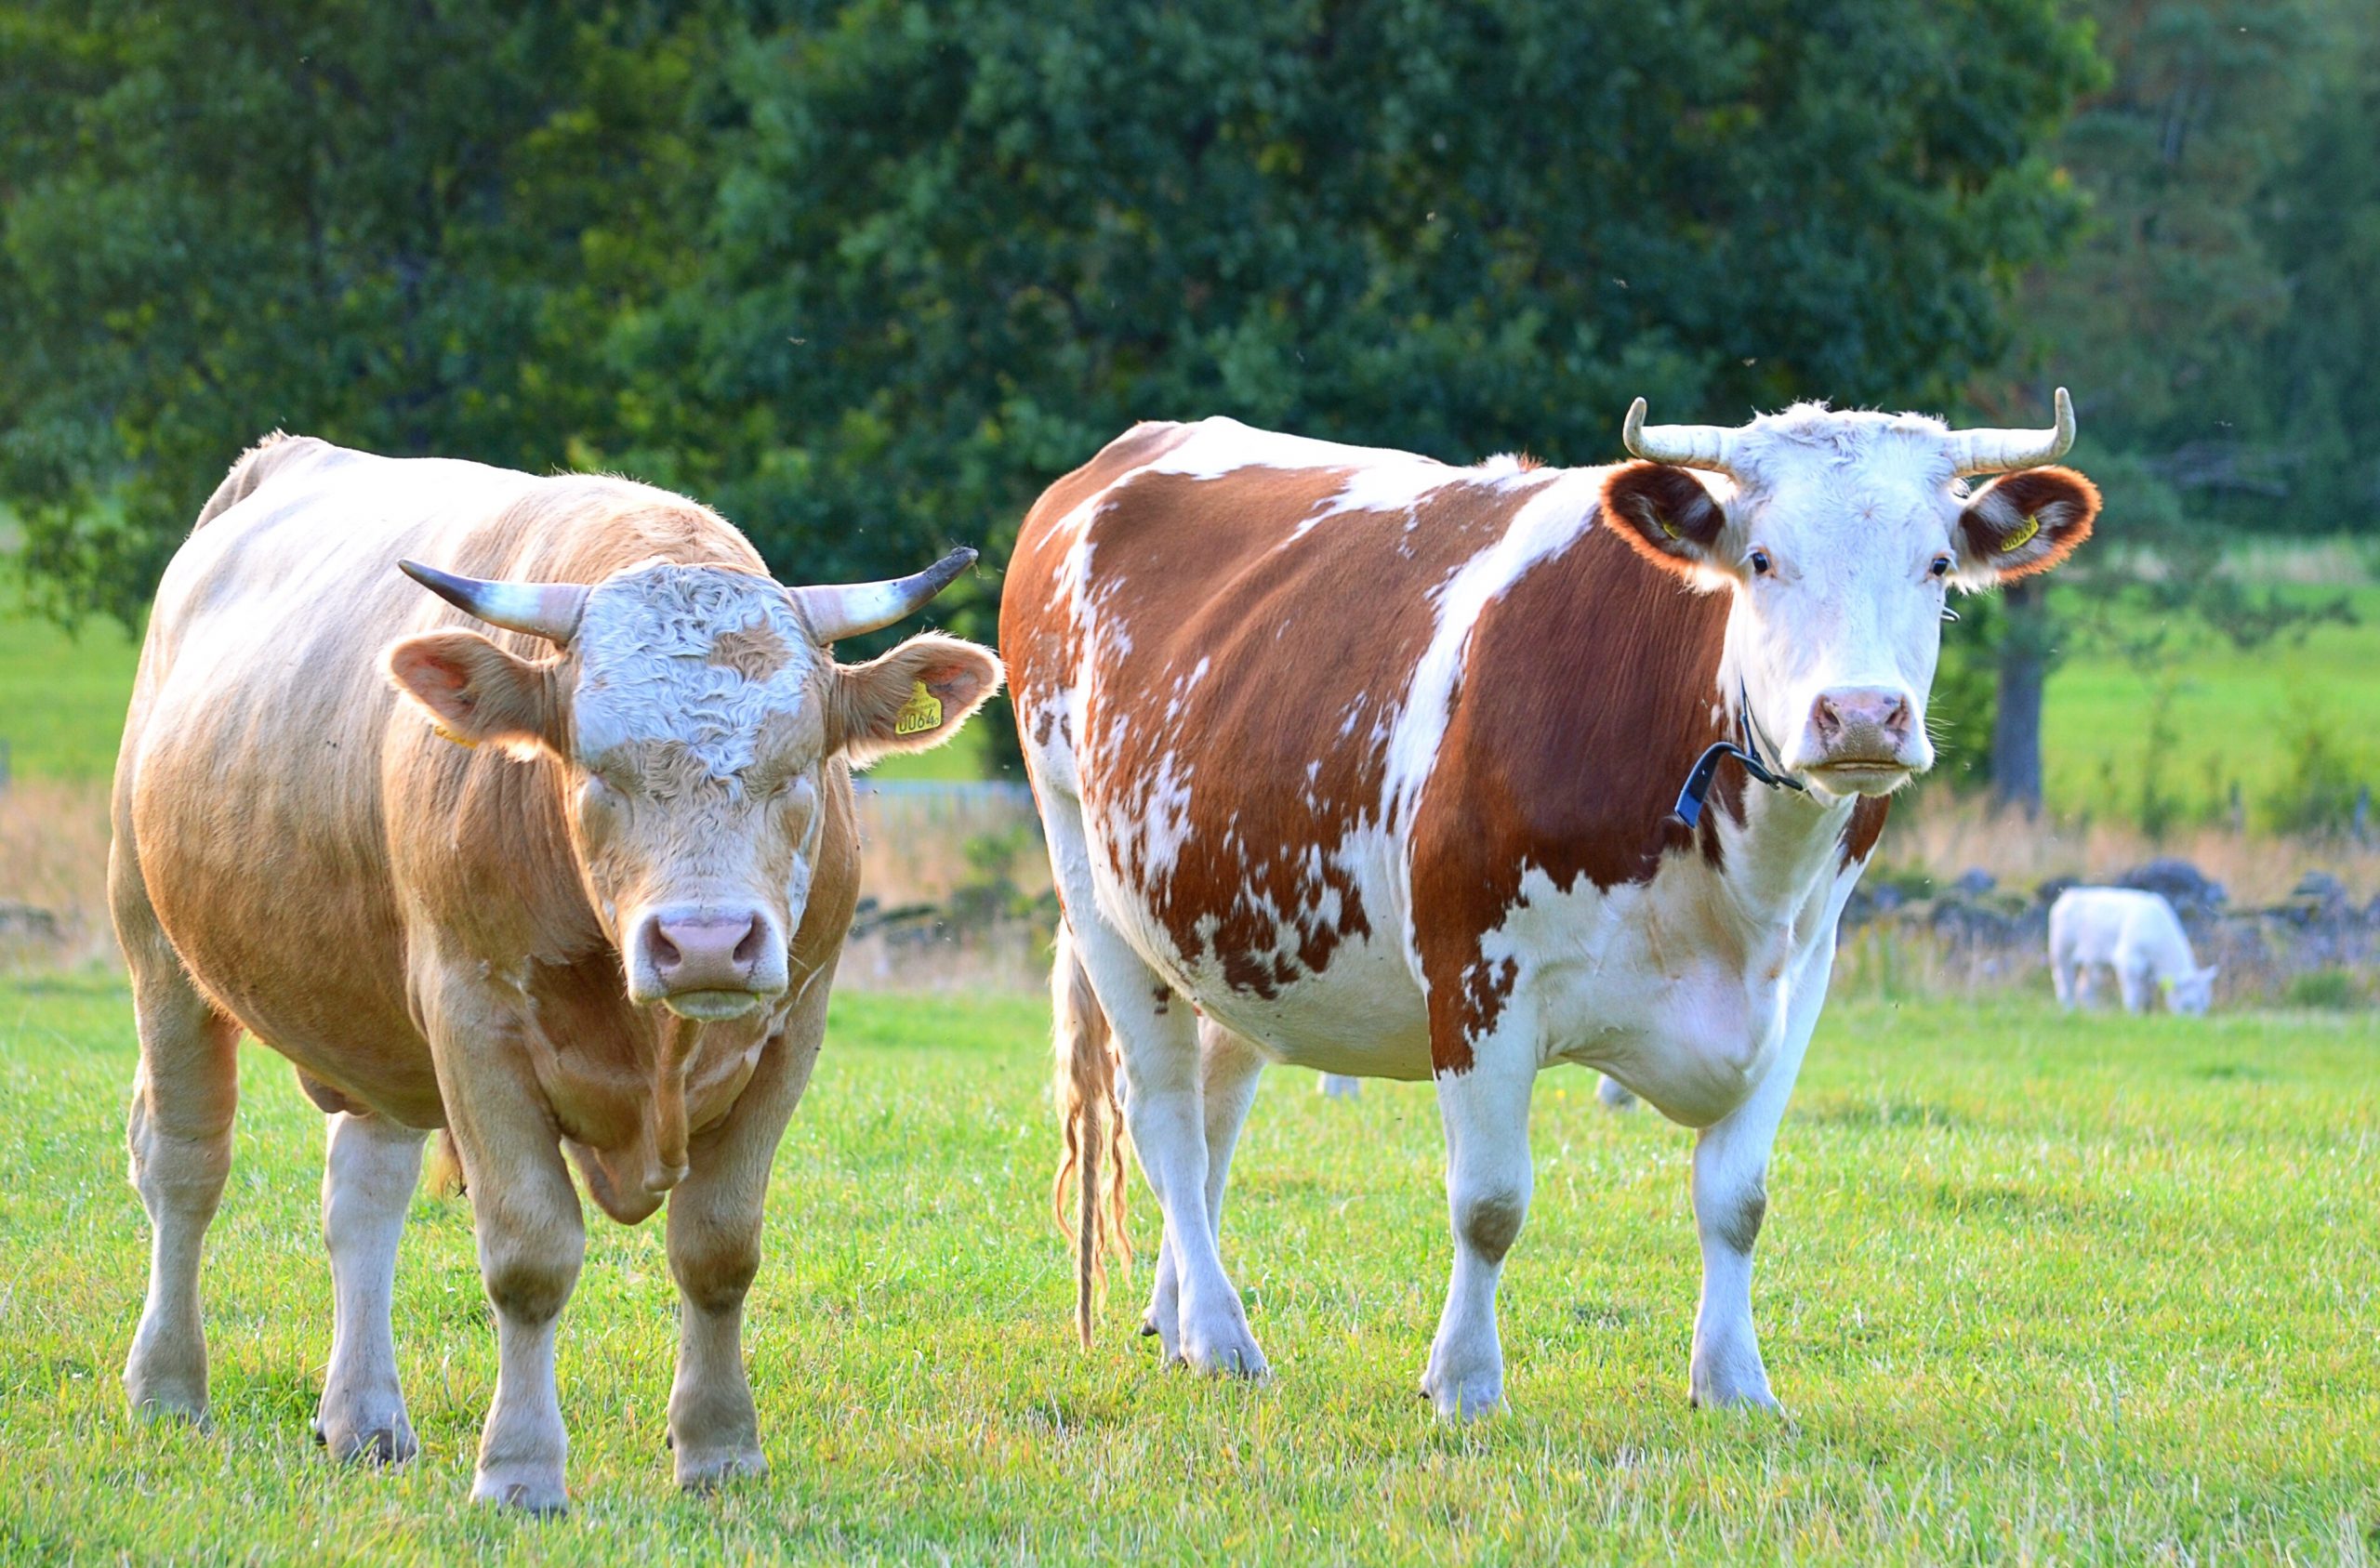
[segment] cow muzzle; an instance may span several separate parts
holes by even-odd
[[[679,1016],[698,1021],[715,1021],[742,1016],[786,991],[787,984],[787,944],[773,915],[758,906],[693,905],[650,908],[638,918],[625,945],[629,998],[639,1005],[661,1005]]]
[[[1828,690],[1814,699],[1804,741],[1807,759],[1797,759],[1797,771],[1835,795],[1883,795],[1897,788],[1931,761],[1918,729],[1915,705],[1906,690],[1895,687],[1851,687]]]

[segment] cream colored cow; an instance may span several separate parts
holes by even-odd
[[[850,769],[888,752],[939,744],[998,686],[998,662],[972,643],[923,635],[861,666],[838,665],[829,644],[914,613],[965,566],[970,551],[895,584],[785,589],[735,529],[693,501],[615,478],[535,478],[457,461],[393,460],[276,437],[234,468],[165,575],[150,626],[115,779],[110,896],[134,987],[141,1058],[129,1116],[131,1174],[155,1229],[149,1295],[125,1373],[134,1406],[198,1416],[208,1398],[198,1263],[231,1161],[236,1039],[245,1030],[291,1060],[330,1124],[323,1226],[334,1272],[335,1328],[316,1430],[337,1456],[401,1459],[414,1453],[389,1317],[398,1243],[427,1131],[447,1128],[468,1181],[500,1357],[473,1496],[546,1512],[567,1502],[553,1338],[585,1245],[572,1162],[604,1211],[632,1224],[668,1203],[668,1254],[683,1302],[668,1425],[678,1482],[691,1488],[765,1468],[739,1341],[772,1155],[817,1056],[831,978],[857,892]]]

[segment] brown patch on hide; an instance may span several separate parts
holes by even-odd
[[[765,681],[786,666],[791,656],[791,650],[763,619],[739,628],[720,632],[714,639],[704,661],[708,665],[732,670],[747,681]]]
[[[1713,714],[1729,596],[1686,593],[1666,573],[1646,570],[1620,531],[1600,525],[1532,568],[1483,612],[1470,640],[1464,676],[1431,782],[1420,804],[1413,848],[1413,898],[1429,1007],[1434,1066],[1442,1073],[1468,1070],[1474,1042],[1495,1026],[1516,974],[1511,960],[1491,966],[1482,957],[1481,942],[1520,902],[1524,874],[1534,867],[1566,891],[1585,880],[1603,889],[1652,879],[1663,861],[1667,821],[1678,789],[1702,750],[1726,731]],[[1742,817],[1739,770],[1722,771],[1699,833],[1706,860],[1718,863],[1717,810]]]
[[[1112,872],[1149,904],[1184,961],[1213,967],[1232,990],[1264,997],[1327,968],[1344,941],[1373,936],[1375,917],[1351,871],[1334,861],[1350,834],[1382,818],[1388,737],[1435,625],[1433,591],[1501,532],[1536,486],[1500,488],[1495,476],[1455,469],[1414,507],[1338,512],[1296,530],[1345,492],[1350,469],[1247,468],[1210,479],[1143,473],[1115,484],[1084,531],[1091,550],[1094,634],[1109,651],[1074,738],[1086,806]],[[1003,632],[1022,728],[1046,744],[1056,693],[1073,685],[1077,650],[1066,608],[1046,600],[1074,538],[1051,532],[1070,507],[1053,494],[1031,516],[1004,594]],[[1151,859],[1153,837],[1179,846],[1170,863]],[[1157,836],[1132,827],[1163,818]]]
[[[1850,819],[1844,830],[1840,865],[1844,868],[1866,861],[1876,846],[1889,814],[1891,803],[1889,797],[1863,797],[1856,803]]]
[[[1075,741],[1069,721],[1048,698],[1069,680],[1078,655],[1075,626],[1065,605],[1048,603],[1076,534],[1062,525],[1081,505],[1106,491],[1132,470],[1157,459],[1189,438],[1195,427],[1170,422],[1144,422],[1110,442],[1084,465],[1051,484],[1027,513],[1005,574],[1001,598],[999,649],[1017,711],[1018,731],[1038,745],[1048,745],[1055,733],[1070,747]]]
[[[688,744],[675,739],[644,740],[609,751],[599,760],[606,771],[619,771],[633,780],[633,792],[663,803],[681,801],[719,782],[707,765]]]

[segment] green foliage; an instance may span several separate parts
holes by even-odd
[[[1997,660],[2008,619],[2004,600],[1996,593],[1954,600],[1959,622],[1944,626],[1939,662],[1927,705],[1927,724],[1937,747],[1936,777],[1963,791],[1980,788],[1990,781]]]
[[[1940,399],[1998,338],[1997,285],[2047,249],[2068,205],[2029,152],[2086,69],[2081,42],[2042,5],[1996,2],[1919,21],[1891,4],[1776,4],[1712,10],[1530,0],[1460,8],[1399,5],[1104,7],[1038,4],[811,7],[802,25],[751,44],[730,74],[742,112],[706,273],[654,342],[658,364],[704,363],[632,466],[665,465],[683,428],[733,432],[688,479],[726,496],[775,549],[875,560],[889,535],[916,556],[944,529],[1000,542],[1025,499],[1135,419],[1222,413],[1322,436],[1399,444],[1463,459],[1522,444],[1557,461],[1609,456],[1618,415],[1640,391],[1682,416],[1728,417],[1813,391],[1858,401]]]
[[[771,1477],[703,1498],[674,1495],[661,1442],[677,1324],[659,1219],[631,1231],[590,1216],[586,1267],[557,1336],[575,1512],[548,1524],[500,1517],[463,1500],[495,1360],[465,1203],[417,1198],[395,1276],[395,1350],[423,1453],[393,1469],[326,1464],[307,1433],[332,1323],[317,1218],[322,1119],[269,1051],[245,1051],[236,1162],[205,1268],[215,1422],[207,1431],[129,1420],[117,1379],[145,1279],[145,1221],[120,1172],[132,1021],[120,985],[0,984],[0,1122],[10,1180],[0,1219],[0,1555],[22,1561],[1095,1562],[1814,1562],[2331,1561],[2360,1548],[2380,1465],[2380,1341],[2369,1331],[2380,1172],[2353,1132],[2380,1123],[2369,1017],[2061,1018],[2042,1001],[1831,1008],[1779,1137],[1754,1300],[1787,1423],[1693,1411],[1683,1390],[1697,1275],[1686,1134],[1655,1115],[1605,1113],[1585,1073],[1549,1074],[1534,1096],[1535,1198],[1501,1291],[1512,1414],[1458,1433],[1413,1398],[1448,1258],[1440,1121],[1429,1087],[1374,1082],[1353,1102],[1318,1097],[1307,1074],[1270,1074],[1240,1146],[1223,1243],[1276,1376],[1260,1390],[1163,1372],[1134,1327],[1146,1263],[1117,1281],[1091,1351],[1072,1343],[1069,1258],[1049,1219],[1048,1009],[1038,998],[838,995],[819,1069],[778,1155],[747,1355]],[[1155,1257],[1153,1211],[1135,1181],[1133,1235]]]
[[[2329,968],[2294,975],[2285,983],[2282,999],[2285,1006],[2343,1012],[2366,1005],[2370,993],[2362,977],[2351,969]]]
[[[165,559],[231,459],[276,424],[388,453],[464,455],[537,469],[569,461],[634,398],[602,359],[621,307],[675,283],[693,256],[688,100],[706,35],[683,7],[629,0],[602,7],[494,7],[451,0],[411,6],[79,5],[32,0],[0,10],[0,340],[10,344],[10,374],[0,381],[0,487],[23,516],[25,571],[53,608],[136,619]]]
[[[2292,700],[2282,738],[2286,770],[2263,804],[2269,825],[2281,832],[2307,834],[2337,832],[2350,825],[2359,797],[2371,790],[2370,778],[2359,775],[2357,761],[2336,740],[2336,725],[2313,692],[2301,692]]]
[[[2030,404],[2044,366],[2074,388],[2085,442],[2077,456],[2110,494],[2109,521],[2122,535],[2165,545],[2179,527],[2226,526],[2329,533],[2380,526],[2380,323],[2368,280],[2380,220],[2380,12],[2357,0],[2079,0],[2109,70],[2104,87],[2087,96],[2054,150],[2091,212],[2072,254],[2027,280],[2023,347],[2007,371],[1977,389],[1992,406]]]
[[[33,0],[0,18],[0,332],[20,353],[0,398],[0,483],[26,515],[27,567],[55,607],[135,615],[162,560],[229,459],[273,423],[396,453],[439,452],[524,466],[613,464],[721,502],[791,579],[908,569],[955,537],[1000,552],[1026,499],[1136,417],[1219,414],[1465,458],[1520,446],[1569,462],[1608,457],[1631,396],[1680,418],[1728,419],[1800,396],[1937,405],[2002,349],[2005,293],[2063,234],[2075,200],[2038,151],[2092,68],[2083,34],[2047,0],[1982,0],[1921,10],[1883,0],[1780,0],[1650,8],[1626,0],[1511,0],[1455,8],[1393,1],[1090,6],[1078,0],[616,5],[574,13],[469,6],[88,7]],[[960,593],[945,614],[980,629],[989,605]]]

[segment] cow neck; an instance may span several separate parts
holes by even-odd
[[[1697,760],[1678,796],[1672,816],[1690,832],[1697,827],[1720,763],[1731,758],[1740,763],[1748,774],[1769,787],[1807,794],[1807,784],[1797,778],[1773,771],[1767,764],[1759,744],[1757,724],[1751,712],[1748,697],[1739,677],[1737,683],[1738,700],[1735,710],[1738,736],[1735,742],[1721,740],[1709,745]]]

